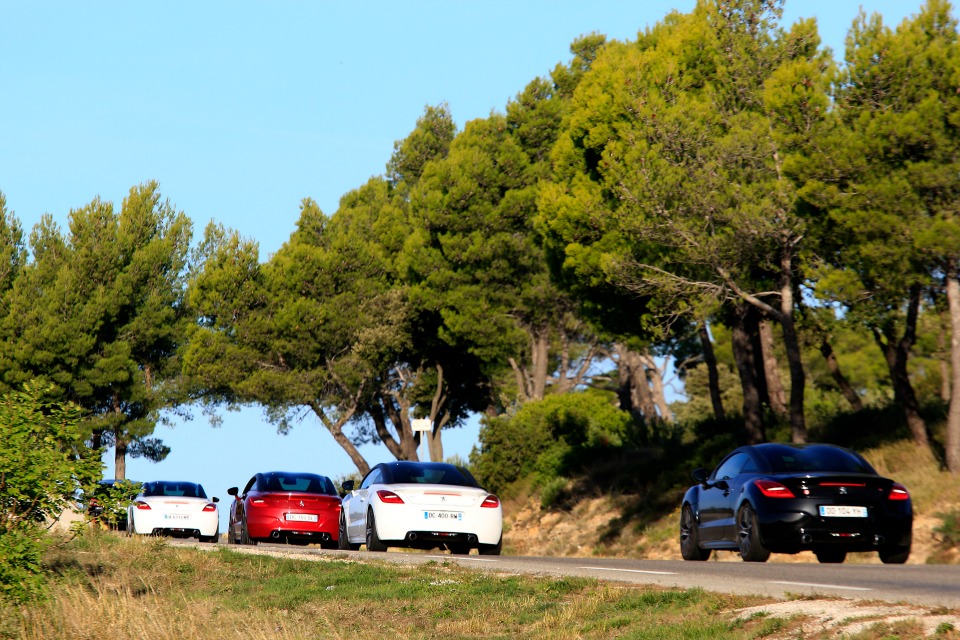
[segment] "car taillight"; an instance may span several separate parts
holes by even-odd
[[[488,495],[483,501],[480,506],[487,508],[495,508],[500,506],[500,501],[496,496],[492,495]]]
[[[136,501],[134,504],[137,509],[140,510],[150,510],[151,508],[149,504],[141,501]]]
[[[217,510],[216,504],[212,503],[208,503],[203,509],[204,512],[213,512]]]
[[[909,493],[905,486],[899,483],[893,483],[888,499],[894,501],[904,501],[909,499]]]
[[[262,498],[253,498],[250,502],[250,506],[255,507],[262,507],[267,505],[267,501]]]
[[[795,495],[785,486],[780,483],[771,480],[759,479],[754,481],[754,484],[765,497],[774,498],[795,498]]]
[[[376,492],[381,502],[391,504],[404,504],[404,502],[400,496],[395,493],[391,491],[385,490],[380,490]]]

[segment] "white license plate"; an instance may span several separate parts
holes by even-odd
[[[868,512],[867,507],[855,506],[821,505],[819,508],[819,513],[821,517],[845,517],[864,518],[868,517]]]
[[[186,520],[190,517],[186,514],[165,514],[164,517],[165,520],[170,520],[181,521]]]
[[[424,511],[424,520],[449,521],[463,521],[463,512],[432,511]]]
[[[315,514],[307,514],[287,513],[284,518],[289,521],[314,522],[318,522],[318,516]]]

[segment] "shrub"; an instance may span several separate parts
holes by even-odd
[[[41,594],[43,584],[39,557],[48,539],[40,526],[46,519],[58,517],[65,509],[75,507],[78,495],[91,492],[102,473],[102,465],[98,453],[86,447],[79,427],[80,409],[72,404],[64,405],[47,400],[51,390],[29,385],[22,391],[8,393],[0,399],[0,461],[0,594],[8,598],[21,601]]]

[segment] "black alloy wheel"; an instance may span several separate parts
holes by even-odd
[[[682,509],[680,521],[680,543],[681,555],[684,560],[691,561],[703,561],[708,560],[711,554],[711,550],[707,549],[701,549],[699,546],[699,530],[690,505],[686,504]]]
[[[246,521],[245,522],[245,518],[242,522],[241,535],[241,545],[256,545],[258,542],[250,537]]]
[[[898,546],[894,546],[884,547],[879,550],[879,557],[882,563],[887,564],[904,564],[909,557],[911,550],[911,546],[909,545],[904,547]]]
[[[768,549],[764,548],[760,540],[759,531],[756,515],[749,504],[744,504],[739,511],[737,520],[738,526],[738,543],[741,557],[746,562],[766,562],[771,553]]]
[[[366,543],[367,551],[376,552],[387,552],[388,546],[381,541],[377,533],[374,512],[370,508],[367,513],[366,528]]]
[[[500,539],[496,544],[491,545],[489,544],[479,544],[478,551],[479,555],[490,555],[497,556],[501,555],[502,549],[502,535]]]

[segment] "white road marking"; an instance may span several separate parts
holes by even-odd
[[[784,581],[770,581],[771,583],[795,586],[802,586],[820,588],[824,588],[841,590],[864,591],[870,591],[874,589],[868,588],[856,587],[840,585],[825,584]]]
[[[475,557],[463,556],[465,557],[450,555],[427,555],[426,557],[430,558],[434,558],[446,560],[462,560],[478,562],[488,562],[493,563],[498,561],[494,559],[477,558]]]
[[[678,575],[674,572],[655,571],[645,570],[640,570],[624,569],[601,567],[578,567],[581,569],[589,570],[610,571],[625,572],[658,575]]]

